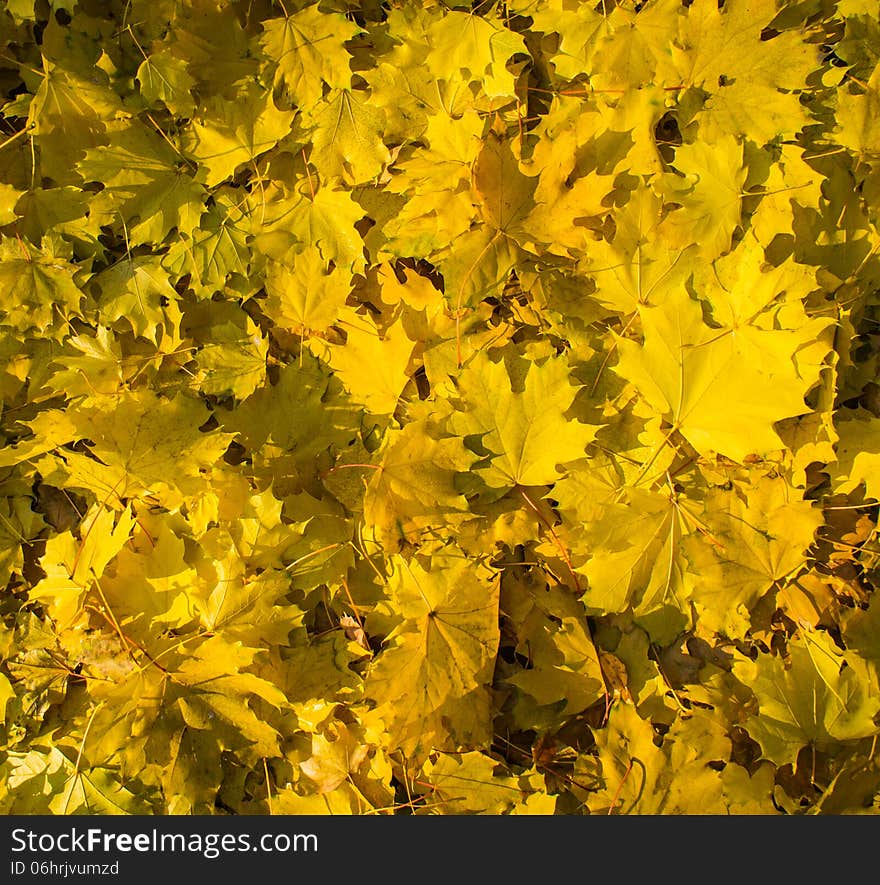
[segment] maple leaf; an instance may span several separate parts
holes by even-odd
[[[803,398],[808,389],[791,358],[797,345],[787,332],[744,327],[737,329],[711,328],[704,323],[699,305],[680,288],[659,307],[643,307],[640,312],[646,340],[642,347],[629,340],[619,339],[620,360],[616,372],[635,383],[647,401],[700,451],[714,451],[741,461],[750,453],[764,454],[784,447],[773,426],[776,421],[809,411]]]
[[[682,145],[676,149],[675,167],[684,177],[667,174],[659,178],[655,187],[670,202],[678,205],[664,220],[657,230],[675,247],[683,248],[692,243],[697,243],[701,252],[712,259],[730,250],[733,232],[740,222],[741,206],[741,189],[746,177],[742,156],[742,148],[732,136],[720,138],[710,146],[703,142]]]
[[[182,158],[163,139],[143,126],[128,125],[123,128],[108,131],[109,143],[98,149],[88,149],[76,168],[86,182],[100,182],[105,186],[102,195],[91,202],[90,212],[106,218],[106,224],[113,225],[120,217],[127,226],[127,235],[131,245],[161,241],[173,227],[182,235],[189,236],[197,225],[203,210],[204,188],[180,168]]]
[[[346,408],[339,384],[317,359],[306,353],[300,364],[290,364],[282,370],[275,385],[258,389],[232,412],[223,416],[223,426],[240,434],[245,444],[257,451],[268,443],[283,451],[292,452],[294,461],[304,469],[311,467],[318,456],[332,446],[344,447],[354,435],[355,420]]]
[[[199,298],[207,299],[223,289],[234,274],[246,279],[250,272],[251,251],[248,247],[249,222],[248,213],[232,190],[220,188],[212,194],[212,206],[203,213],[191,237],[182,236],[175,241],[161,260],[161,265],[169,274],[179,278],[186,277],[190,286]]]
[[[185,626],[193,620],[194,614],[190,591],[197,579],[196,571],[186,559],[184,539],[176,534],[166,520],[149,520],[146,515],[142,515],[129,543],[120,549],[115,559],[112,574],[104,576],[101,586],[103,594],[115,616],[128,635],[150,648],[152,635],[160,625],[172,628]]]
[[[343,722],[332,722],[328,727],[327,734],[312,734],[311,756],[299,765],[301,769],[311,781],[317,785],[319,793],[332,792],[354,773],[367,758],[368,748],[359,741],[357,736]]]
[[[72,186],[25,190],[15,203],[16,229],[27,240],[36,245],[41,244],[44,238],[50,241],[59,236],[75,243],[88,254],[93,254],[102,250],[99,240],[100,230],[88,213],[90,195]]]
[[[469,79],[477,82],[489,98],[512,97],[514,93],[514,76],[504,67],[513,54],[525,52],[525,45],[521,36],[478,15],[453,10],[432,24],[426,35],[431,48],[426,57],[426,67],[436,79]]]
[[[51,747],[42,753],[34,749],[27,753],[12,753],[9,780],[15,799],[9,813],[30,814],[78,814],[97,815],[146,813],[149,807],[135,794],[124,786],[110,769],[98,767],[82,770],[75,759],[70,759],[57,747]]]
[[[534,205],[523,225],[532,238],[548,244],[550,251],[570,250],[576,254],[586,249],[591,238],[585,221],[606,212],[602,201],[613,188],[613,176],[617,167],[624,159],[631,142],[627,135],[623,137],[623,151],[615,151],[613,143],[606,146],[597,130],[601,120],[583,100],[569,97],[555,97],[548,113],[541,120],[538,129],[540,139],[529,157],[523,159],[520,165],[523,174],[539,177],[533,193]]]
[[[477,457],[467,450],[460,439],[443,435],[439,428],[428,422],[411,422],[397,432],[389,431],[383,441],[378,468],[369,479],[364,495],[364,518],[377,532],[378,539],[388,548],[392,547],[391,542],[402,536],[410,540],[416,540],[421,531],[433,526],[447,530],[468,513],[468,502],[455,485],[456,475],[467,471]]]
[[[436,761],[426,766],[428,781],[433,788],[432,795],[442,804],[446,814],[505,814],[519,800],[523,792],[517,779],[500,766],[497,761],[483,753],[474,751],[460,754],[440,753]]]
[[[208,394],[221,395],[231,394],[242,401],[264,382],[269,343],[248,315],[241,311],[231,315],[226,321],[199,329],[199,339],[208,338],[196,357],[200,375],[193,382],[200,390]],[[216,319],[222,319],[219,313]]]
[[[347,89],[351,83],[350,56],[344,44],[360,32],[360,28],[341,14],[321,11],[315,6],[308,6],[289,16],[264,21],[260,45],[268,60],[268,67],[274,70],[275,85],[284,85],[294,104],[306,111],[322,98],[324,83],[332,89]]]
[[[199,163],[204,172],[204,184],[213,187],[231,176],[240,165],[253,163],[258,156],[273,148],[289,131],[295,112],[277,109],[270,92],[250,84],[233,102],[217,97],[209,101],[203,111],[197,115],[182,141],[182,150]]]
[[[158,256],[144,256],[136,258],[127,257],[89,279],[89,287],[98,302],[98,309],[104,325],[112,325],[119,320],[125,321],[135,333],[158,343],[161,336],[160,327],[163,327],[168,317],[167,304],[176,305],[178,297]]]
[[[569,7],[561,0],[553,0],[540,8],[528,10],[536,29],[541,32],[558,34],[558,45],[550,57],[556,73],[561,78],[572,79],[588,70],[599,39],[609,26],[608,18],[599,11],[586,6]]]
[[[675,617],[665,612],[665,629],[672,632],[687,610],[684,575],[686,568],[681,556],[680,543],[689,528],[680,503],[664,495],[641,489],[628,489],[615,501],[608,501],[583,528],[572,530],[573,554],[589,558],[578,568],[589,580],[583,599],[590,610],[605,613],[620,612],[633,603],[637,612],[647,614],[665,605],[678,610]]]
[[[148,495],[172,502],[203,487],[203,470],[209,470],[226,450],[231,435],[220,432],[202,433],[199,429],[211,414],[201,401],[182,395],[166,400],[149,391],[127,392],[97,400],[77,412],[69,442],[86,439],[90,441],[89,454],[67,450],[46,458],[42,470],[49,483],[88,490],[112,506],[125,499]],[[47,478],[53,474],[58,476],[58,483],[51,483]],[[168,464],[175,464],[175,471],[169,473]]]
[[[751,716],[745,725],[750,734],[761,745],[764,756],[778,765],[793,764],[801,747],[811,745],[820,750],[838,741],[846,742],[876,734],[877,726],[873,720],[880,708],[880,699],[869,696],[853,670],[845,666],[839,651],[824,633],[811,633],[788,644],[789,662],[763,654],[755,661],[737,662],[734,666],[735,675],[751,687],[757,698],[760,714]]]
[[[71,397],[114,394],[118,392],[123,378],[122,365],[123,358],[120,346],[107,326],[99,325],[95,331],[95,335],[76,335],[68,337],[65,343],[68,352],[55,357],[54,364],[58,366],[49,382],[52,388]]]
[[[850,660],[856,655],[878,674],[880,674],[880,649],[878,641],[879,634],[877,628],[880,609],[876,601],[876,597],[872,597],[867,609],[854,611],[845,621],[843,634],[847,647],[850,651],[848,656]]]
[[[681,248],[672,248],[665,242],[658,229],[662,221],[663,211],[663,200],[648,187],[638,187],[630,196],[628,202],[615,213],[615,232],[610,242],[604,239],[589,244],[589,271],[598,286],[594,298],[611,309],[629,314],[641,304],[660,304],[667,293],[681,284],[692,270],[692,255],[699,247],[691,243],[683,244]]]
[[[711,306],[714,319],[725,325],[733,327],[764,321],[763,313],[775,312],[781,317],[780,304],[796,305],[804,299],[815,286],[815,275],[813,271],[788,259],[775,266],[766,261],[764,250],[755,237],[748,235],[733,250],[712,262],[694,267],[691,279],[694,287]],[[796,325],[800,325],[807,321],[805,317]]]
[[[880,64],[874,70],[866,85],[864,92],[857,94],[842,91],[838,95],[838,107],[836,117],[839,129],[836,139],[839,143],[853,151],[861,157],[865,157],[880,154],[880,127],[877,122],[880,105]]]
[[[136,75],[142,97],[152,105],[161,102],[178,117],[189,118],[194,110],[195,104],[191,90],[197,81],[188,73],[186,60],[178,56],[169,47],[146,56],[138,68]]]
[[[815,533],[821,523],[821,515],[781,479],[759,477],[748,485],[735,483],[730,490],[711,490],[705,497],[703,514],[699,518],[701,531],[693,533],[685,542],[685,549],[693,571],[699,576],[694,580],[691,598],[701,620],[708,619],[706,626],[718,633],[740,635],[748,625],[747,611],[768,590],[798,573],[806,562],[805,552],[813,542]]]
[[[128,539],[134,523],[130,510],[126,508],[116,521],[114,511],[101,506],[94,514],[89,513],[84,521],[81,540],[78,544],[70,532],[58,535],[48,542],[41,563],[45,576],[31,592],[32,598],[43,602],[52,616],[62,629],[72,624],[79,616],[84,599],[93,582],[101,578],[108,564],[122,548]]]
[[[563,475],[558,465],[583,457],[588,443],[594,438],[597,427],[566,420],[565,413],[572,405],[577,389],[571,384],[569,367],[565,358],[551,358],[542,364],[529,364],[524,379],[518,374],[513,376],[505,361],[493,362],[482,351],[462,371],[458,379],[459,409],[451,420],[453,428],[462,436],[476,436],[491,462],[485,466],[477,466],[478,474],[490,488],[504,490],[518,486],[537,486],[553,482]]]
[[[750,217],[751,228],[760,242],[767,246],[784,231],[793,229],[796,215],[802,206],[818,211],[821,198],[820,178],[816,171],[804,158],[804,152],[795,146],[784,144],[780,146],[780,158],[770,169],[758,209]]]
[[[60,240],[46,238],[43,249],[24,246],[13,238],[3,237],[0,241],[0,279],[4,292],[0,308],[4,325],[10,325],[24,333],[34,328],[46,332],[57,322],[58,314],[78,315],[83,294],[73,279],[77,269],[65,254]]]
[[[497,115],[493,125],[486,135],[482,148],[473,163],[473,187],[480,200],[483,217],[490,227],[508,236],[515,236],[522,221],[530,209],[536,184],[520,172],[512,141],[507,138],[506,128],[501,117]]]
[[[208,3],[197,4],[151,12],[148,5],[141,14],[143,19],[153,18],[157,11],[154,34],[178,57],[185,60],[188,74],[197,81],[193,91],[201,97],[233,99],[241,88],[248,89],[260,79],[260,58],[258,49],[233,7]],[[176,24],[168,31],[168,23],[172,19]]]
[[[287,261],[271,261],[267,264],[265,285],[267,294],[266,313],[278,324],[294,330],[324,331],[336,322],[352,289],[351,274],[338,267],[330,267],[316,246],[307,246],[303,250],[291,255]]]
[[[529,662],[526,668],[518,667],[503,675],[503,681],[517,689],[518,697],[513,710],[515,721],[520,727],[546,730],[557,726],[568,716],[588,707],[603,697],[604,681],[599,655],[583,619],[584,609],[576,599],[561,589],[551,587],[532,572],[511,568],[502,572],[500,606],[504,614],[502,642],[505,646],[515,638],[514,650]]]
[[[42,527],[43,521],[42,517],[31,509],[32,500],[27,495],[27,488],[9,482],[0,483],[0,581],[4,580],[8,583],[14,572],[21,573],[24,561],[22,543],[30,543],[36,539]]]
[[[456,118],[442,113],[429,117],[422,140],[428,143],[426,147],[416,147],[410,155],[398,155],[392,169],[392,175],[386,185],[387,191],[407,197],[400,210],[385,226],[386,249],[394,254],[405,256],[439,250],[468,230],[476,211],[473,198],[468,189],[473,174],[472,167],[480,151],[484,122],[475,111],[466,111]],[[511,166],[512,154],[506,158],[497,148],[494,155],[503,163],[507,158],[507,171],[517,182],[520,176]]]
[[[41,153],[40,162],[42,171],[58,183],[66,184],[76,177],[71,173],[70,151],[83,152],[104,143],[105,124],[111,121],[121,106],[120,98],[108,87],[106,74],[96,69],[88,76],[69,70],[43,57],[44,76],[28,108],[28,123],[33,135],[40,139]]]
[[[680,24],[682,8],[675,0],[662,0],[638,10],[615,6],[596,33],[597,38],[590,53],[590,61],[585,70],[589,73],[591,86],[600,91],[619,90],[629,93],[645,85],[670,82],[674,76],[672,64],[672,51]],[[633,101],[635,95],[624,95],[624,104]]]
[[[747,134],[761,145],[779,136],[791,137],[808,121],[796,91],[805,88],[807,76],[820,65],[812,48],[792,28],[765,40],[762,32],[777,17],[777,5],[771,0],[736,0],[720,8],[709,0],[699,0],[688,8],[687,16],[681,18],[679,38],[672,46],[673,58],[682,83],[700,88],[707,97],[699,117],[701,128],[707,138],[715,138],[725,133]]]
[[[350,89],[341,89],[328,96],[310,112],[304,124],[310,133],[312,145],[309,160],[327,180],[339,178],[347,185],[362,184],[377,177],[392,157],[382,140],[384,118],[382,113]]]
[[[403,622],[386,639],[387,646],[376,658],[367,675],[365,694],[383,707],[390,740],[408,753],[445,749],[454,751],[482,744],[492,735],[486,679],[491,673],[498,642],[497,610],[498,602],[498,581],[485,569],[477,571],[474,563],[459,554],[433,555],[428,566],[396,556],[389,591]]]
[[[365,268],[364,243],[355,225],[364,217],[364,211],[345,189],[322,186],[312,194],[304,181],[300,181],[299,188],[289,195],[274,194],[268,189],[264,216],[254,240],[254,245],[265,254],[278,261],[283,261],[294,245],[317,247],[325,261],[332,261],[339,267],[362,273]]]
[[[375,415],[391,414],[395,409],[409,377],[409,369],[414,343],[409,337],[401,320],[396,321],[380,333],[370,314],[360,314],[348,308],[340,318],[347,335],[345,344],[331,344],[318,339],[310,339],[309,348],[324,362],[330,365],[335,375],[340,379],[354,401],[362,404],[367,411]],[[364,372],[364,366],[370,366],[372,371]]]
[[[880,456],[880,420],[862,410],[851,414],[841,413],[837,426],[839,440],[836,447],[837,453],[837,464],[831,469],[836,490],[843,492],[851,491],[864,482],[866,495],[871,498],[880,499],[880,486],[877,482],[877,463]]]

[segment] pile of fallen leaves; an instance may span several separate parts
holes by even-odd
[[[880,8],[877,0],[710,0],[446,2],[321,0],[7,0],[0,11],[0,674],[0,810],[7,813],[332,814],[842,813],[880,811],[880,619],[877,514],[880,495]]]

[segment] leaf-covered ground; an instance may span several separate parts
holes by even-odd
[[[714,0],[439,2],[321,0],[7,0],[0,9],[0,444],[0,714],[0,810],[6,813],[299,814],[859,813],[880,811],[880,613],[877,514],[880,495],[880,8],[877,0]]]

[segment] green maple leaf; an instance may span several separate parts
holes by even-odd
[[[365,695],[381,706],[391,745],[400,747],[407,753],[444,749],[455,751],[481,745],[491,736],[490,701],[487,684],[491,677],[499,637],[497,620],[498,580],[463,556],[437,554],[426,567],[414,560],[408,563],[398,556],[392,559],[394,570],[389,589],[395,610],[404,619],[387,639],[387,646],[375,659],[367,675]]]
[[[537,486],[554,482],[564,474],[559,465],[583,457],[588,443],[593,439],[598,428],[565,418],[578,389],[571,384],[569,365],[563,357],[551,358],[542,364],[530,363],[519,390],[513,388],[514,381],[504,361],[493,362],[481,351],[461,372],[458,379],[459,409],[451,419],[452,427],[460,436],[476,436],[491,459],[489,465],[478,467],[478,474],[492,489],[505,490],[518,486]]]
[[[733,673],[755,692],[760,712],[750,717],[745,726],[751,736],[761,745],[764,756],[778,765],[795,764],[800,748],[810,745],[820,750],[845,742],[875,735],[879,729],[873,719],[880,710],[880,699],[867,695],[865,687],[852,668],[844,666],[842,655],[827,634],[815,632],[789,642],[789,662],[763,654],[755,661],[736,662]]]

